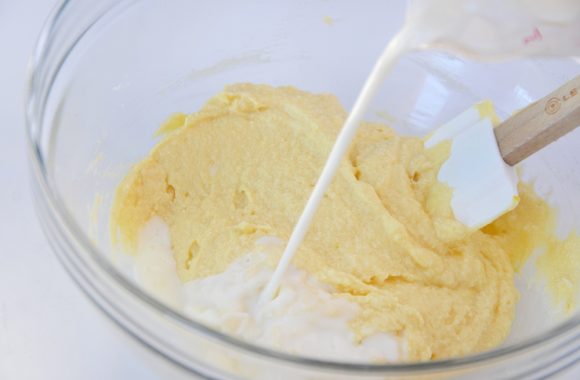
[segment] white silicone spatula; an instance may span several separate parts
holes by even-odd
[[[470,228],[481,228],[515,207],[519,201],[517,185],[517,177],[513,166],[580,125],[580,75],[545,97],[530,105],[494,128],[496,118],[490,103],[480,103],[437,129],[427,139],[424,145],[428,148],[447,140],[451,140],[451,149],[450,156],[441,167],[438,178],[440,182],[448,184],[453,190],[451,205],[456,218]]]

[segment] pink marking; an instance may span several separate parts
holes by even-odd
[[[537,27],[534,27],[532,34],[528,35],[529,36],[524,37],[523,41],[524,45],[527,45],[535,41],[541,41],[543,38],[543,36],[540,31]]]

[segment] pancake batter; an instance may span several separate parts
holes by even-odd
[[[449,205],[450,191],[436,180],[439,167],[448,155],[449,145],[444,143],[426,151],[420,138],[399,136],[383,125],[367,123],[362,125],[335,177],[293,262],[296,267],[336,290],[333,295],[357,304],[359,312],[348,322],[358,341],[375,334],[387,333],[404,339],[408,360],[429,360],[463,355],[491,348],[502,342],[509,332],[518,295],[513,282],[514,268],[510,257],[525,257],[533,247],[513,243],[527,227],[524,209],[502,220],[510,235],[481,230],[471,231],[455,220]],[[347,114],[334,96],[310,94],[290,87],[274,88],[266,85],[238,84],[230,86],[213,98],[198,112],[191,115],[175,114],[162,129],[163,139],[143,161],[136,166],[118,188],[112,213],[113,238],[131,252],[137,249],[140,230],[154,217],[160,217],[168,227],[178,275],[182,282],[194,281],[222,273],[234,262],[252,250],[256,241],[265,236],[287,240],[300,214]],[[267,256],[272,268],[279,258],[279,253]],[[522,189],[522,205],[532,194]],[[523,252],[506,252],[506,246]]]

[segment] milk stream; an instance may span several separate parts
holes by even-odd
[[[308,230],[314,215],[357,131],[359,126],[379,88],[402,54],[417,49],[439,49],[482,60],[493,60],[515,58],[527,56],[569,56],[580,55],[580,1],[576,0],[442,0],[435,2],[431,0],[411,0],[405,25],[388,45],[375,65],[365,83],[333,147],[320,176],[296,225],[275,271],[260,297],[260,305],[264,305],[274,297],[282,278]]]
[[[327,160],[320,176],[294,229],[282,256],[273,275],[261,295],[260,305],[263,305],[274,297],[282,278],[308,230],[319,204],[333,179],[369,107],[385,78],[392,69],[401,55],[412,48],[405,29],[398,34],[391,41],[378,60],[366,81],[344,125],[339,134]]]

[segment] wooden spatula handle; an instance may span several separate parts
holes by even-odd
[[[510,165],[514,165],[571,131],[580,125],[580,75],[579,75],[548,95],[525,108],[495,128],[495,133],[501,154],[505,162]]]

